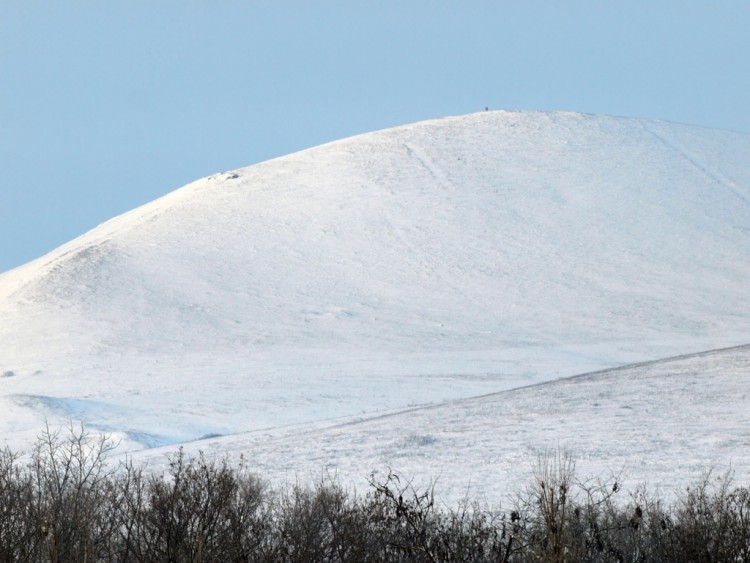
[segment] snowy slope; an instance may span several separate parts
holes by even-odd
[[[298,481],[313,483],[335,474],[342,484],[366,490],[368,476],[393,470],[422,488],[436,479],[439,498],[453,506],[469,492],[470,498],[484,498],[492,503],[504,502],[529,483],[538,456],[546,451],[565,450],[574,456],[579,479],[618,475],[626,493],[645,483],[666,498],[697,482],[711,469],[717,476],[733,469],[737,484],[748,485],[750,473],[750,345],[697,354],[567,378],[510,391],[377,416],[297,426],[196,442],[184,446],[187,454],[227,455],[234,460],[242,453],[256,472],[277,485]],[[163,466],[174,447],[146,451],[136,458],[155,470]]]
[[[106,223],[45,256],[0,277],[0,436],[12,445],[28,443],[46,416],[53,424],[72,418],[121,437],[127,447],[137,448],[472,396],[606,367],[747,342],[750,317],[750,164],[750,138],[744,135],[659,122],[559,113],[490,112],[427,122],[359,136],[198,181]]]

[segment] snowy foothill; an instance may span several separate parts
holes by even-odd
[[[750,136],[659,121],[565,113],[484,112],[423,122],[345,139],[245,168],[208,176],[107,222],[37,260],[0,275],[0,436],[12,449],[27,449],[43,426],[80,422],[93,431],[110,433],[131,454],[211,438],[211,444],[249,444],[274,474],[309,473],[337,458],[336,470],[372,468],[350,462],[358,434],[391,421],[404,435],[382,434],[390,443],[434,454],[439,474],[458,476],[456,466],[433,451],[448,441],[457,459],[474,460],[477,475],[496,455],[517,461],[556,438],[602,463],[621,461],[626,449],[599,446],[605,435],[582,431],[594,408],[598,428],[616,428],[626,402],[650,395],[658,378],[660,396],[708,397],[731,379],[734,386],[726,395],[737,417],[748,376],[744,369],[696,369],[691,387],[670,371],[617,370],[587,379],[560,379],[589,372],[750,343]],[[732,451],[731,443],[712,449],[727,433],[717,410],[708,410],[704,425],[666,424],[675,431],[690,428],[701,448],[684,448],[690,470]],[[652,441],[647,433],[628,445],[658,477],[660,464],[676,464],[666,433]],[[513,439],[502,432],[503,417],[486,419],[467,408],[510,410]],[[605,394],[607,408],[576,406],[575,394]],[[557,427],[566,419],[577,439],[542,432],[536,423]],[[379,463],[387,458],[368,438],[361,459]],[[290,452],[285,459],[309,462],[295,469],[275,454],[302,442],[299,457]],[[428,415],[439,411],[454,421],[443,430]],[[748,446],[738,438],[736,459],[744,459]],[[658,409],[676,421],[681,415],[663,405]],[[496,428],[480,440],[481,425]],[[497,446],[516,442],[515,453]]]
[[[241,454],[254,471],[276,485],[295,483],[315,483],[334,478],[361,491],[367,489],[370,475],[382,480],[391,470],[423,491],[434,483],[437,498],[450,507],[467,498],[501,506],[531,483],[539,457],[561,451],[572,455],[580,480],[619,482],[625,496],[644,486],[667,501],[710,474],[720,478],[730,471],[737,484],[748,484],[750,475],[750,345],[656,361],[573,377],[488,395],[366,417],[293,426],[184,444],[186,455],[205,454],[237,460]],[[163,471],[175,448],[159,448],[135,453],[136,461]]]

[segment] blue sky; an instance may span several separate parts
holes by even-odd
[[[750,133],[750,3],[746,0],[516,1],[418,1],[148,0],[76,1],[2,0],[0,10],[0,272],[40,256],[110,218],[213,172],[244,166],[346,136],[436,117],[493,109],[567,110],[664,119]]]

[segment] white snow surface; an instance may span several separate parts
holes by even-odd
[[[359,417],[509,390],[604,368],[747,343],[750,314],[750,136],[657,121],[563,113],[485,112],[430,121],[353,137],[245,168],[204,178],[108,222],[35,261],[0,275],[0,437],[13,448],[27,448],[47,419],[52,426],[80,420],[91,430],[109,432],[129,451],[222,435],[307,425],[312,428],[336,417]]]
[[[236,462],[241,454],[253,470],[277,487],[299,482],[312,484],[333,479],[360,492],[367,490],[370,476],[381,482],[390,470],[422,491],[434,483],[437,498],[452,508],[464,499],[484,501],[493,506],[505,504],[529,485],[539,457],[563,451],[574,458],[577,478],[590,484],[607,480],[621,484],[623,499],[644,485],[665,500],[672,500],[688,486],[697,484],[710,473],[719,478],[731,471],[735,484],[748,486],[750,473],[750,345],[656,361],[572,377],[498,393],[380,415],[288,427],[190,443],[183,447],[188,456],[204,455]],[[159,472],[175,454],[174,448],[158,448],[135,453],[135,461]]]

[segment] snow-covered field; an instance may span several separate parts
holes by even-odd
[[[122,451],[174,445],[208,436],[243,434],[236,444],[254,443],[274,472],[309,472],[350,453],[310,453],[305,444],[322,444],[350,426],[332,426],[331,419],[363,418],[356,431],[368,433],[379,414],[448,401],[447,405],[393,416],[406,428],[399,440],[433,452],[446,439],[432,422],[417,419],[442,409],[458,420],[467,405],[496,404],[516,410],[514,437],[488,436],[485,440],[528,440],[506,458],[526,457],[553,437],[524,422],[521,411],[544,412],[551,429],[558,420],[576,420],[580,441],[556,438],[582,451],[607,453],[600,463],[615,463],[625,450],[595,446],[601,436],[580,431],[592,415],[567,401],[548,411],[549,392],[583,393],[582,379],[532,387],[483,399],[453,402],[596,370],[750,343],[750,136],[655,121],[564,113],[486,112],[425,122],[346,139],[245,168],[208,177],[114,219],[33,262],[0,275],[0,437],[13,448],[26,448],[47,418],[53,426],[73,419],[122,441]],[[610,400],[597,426],[615,426],[622,409],[618,388],[632,398],[652,394],[653,373],[618,371],[591,380]],[[490,457],[471,449],[481,441],[458,421],[448,430],[455,458],[477,456],[476,473]],[[713,410],[694,438],[705,450],[686,448],[685,455],[712,455],[704,441],[725,435]],[[675,395],[714,392],[714,382],[697,373],[693,390],[667,371],[663,379]],[[637,450],[659,453],[666,446],[643,432]],[[362,467],[367,475],[371,460],[387,458],[374,446],[364,446]],[[285,438],[302,454],[273,457]],[[659,459],[674,466],[674,454],[645,463],[658,473]],[[320,430],[319,438],[301,435],[296,425]],[[741,388],[748,373],[726,369]],[[728,401],[740,410],[740,397],[727,392]],[[265,447],[255,438],[272,434]]]

